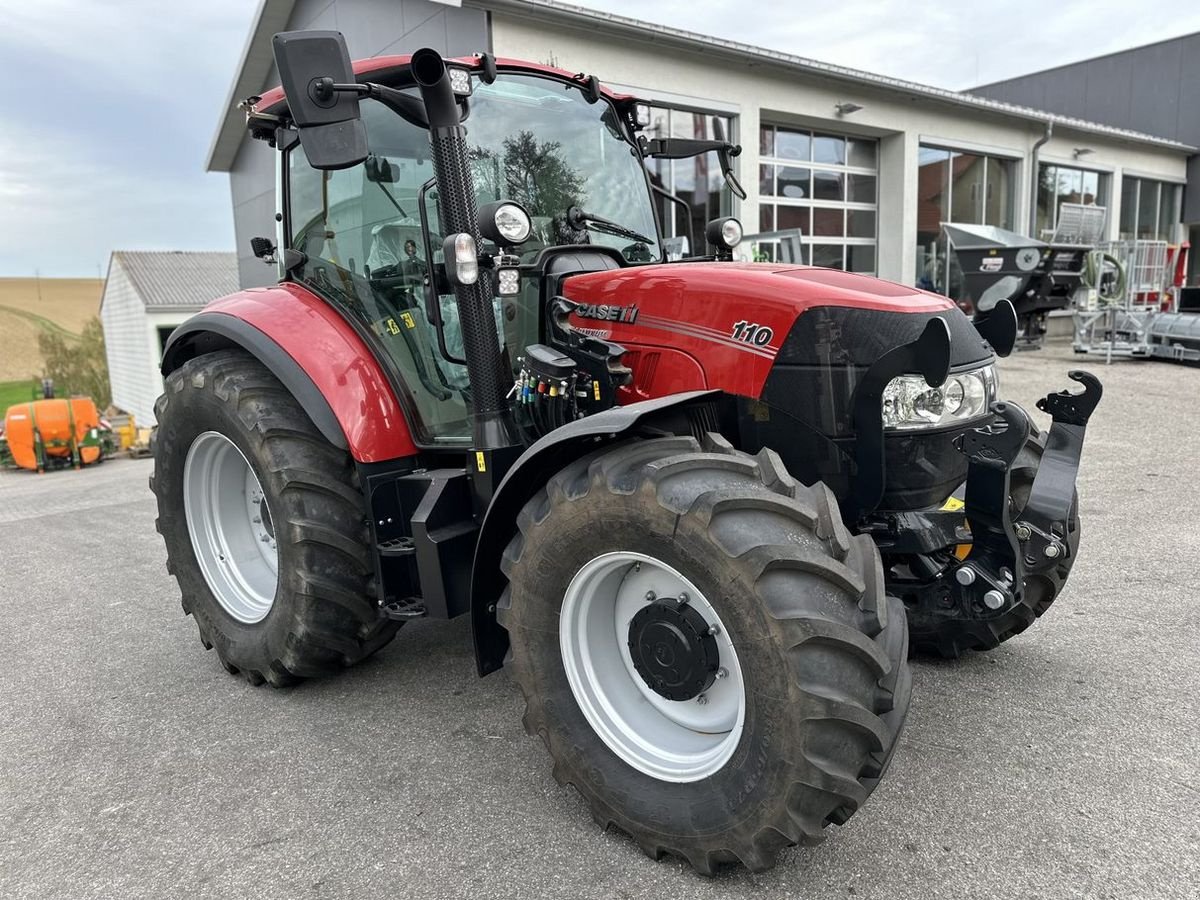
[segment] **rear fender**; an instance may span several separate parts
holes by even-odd
[[[482,677],[502,667],[508,647],[508,634],[495,619],[496,604],[507,582],[500,568],[501,557],[514,532],[517,516],[527,501],[548,482],[551,476],[572,460],[603,445],[636,435],[692,434],[700,437],[705,431],[723,431],[733,440],[736,431],[728,424],[733,405],[732,396],[720,391],[708,390],[673,395],[606,410],[557,429],[530,446],[513,464],[496,490],[481,527],[471,577],[472,629],[478,669]]]
[[[400,402],[379,361],[351,325],[327,303],[296,284],[283,283],[273,287],[243,291],[217,301],[174,331],[166,346],[161,369],[165,377],[193,356],[238,346],[257,358],[284,384],[330,443],[348,451],[358,463],[376,463],[418,453]]]

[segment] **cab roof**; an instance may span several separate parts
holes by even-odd
[[[358,82],[375,81],[382,83],[392,82],[408,73],[412,55],[391,55],[356,60],[352,62],[352,69]],[[549,76],[578,84],[582,87],[587,84],[588,76],[543,64],[510,58],[500,57],[494,59],[498,72],[521,73]],[[250,115],[275,116],[282,114],[286,107],[286,99],[282,86],[276,86],[258,97],[248,109]],[[475,72],[482,71],[485,57],[478,55],[446,59],[446,64],[470,69]],[[612,101],[627,101],[631,99],[628,95],[616,93],[600,85],[600,93]]]

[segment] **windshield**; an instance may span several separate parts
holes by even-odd
[[[375,102],[361,105],[370,153],[364,164],[325,173],[310,167],[299,143],[287,152],[287,225],[289,246],[306,254],[297,276],[375,335],[410,395],[407,407],[417,442],[427,445],[466,440],[470,435],[470,389],[465,366],[445,358],[434,322],[441,318],[445,351],[453,359],[463,358],[462,336],[455,296],[434,294],[431,269],[441,264],[442,233],[434,189],[422,190],[434,178],[428,132]],[[465,123],[477,203],[510,198],[523,204],[532,216],[534,234],[519,250],[527,260],[545,246],[590,243],[616,248],[631,262],[662,258],[646,177],[634,148],[622,138],[610,103],[589,104],[580,89],[550,79],[503,74],[490,86],[477,81]],[[539,340],[539,286],[529,277],[517,297],[493,298],[500,341],[514,351]],[[567,222],[571,206],[618,225],[616,229],[597,221],[594,229]],[[643,242],[618,231],[649,238]]]
[[[477,80],[466,125],[476,191],[480,202],[507,199],[522,203],[534,221],[534,238],[521,248],[526,255],[544,246],[577,243],[601,244],[619,249],[631,262],[661,258],[662,253],[644,169],[634,148],[622,137],[614,108],[606,102],[589,103],[580,89],[544,78],[524,75],[502,75],[490,86]],[[589,229],[583,233],[566,221],[566,212],[573,206],[612,222],[653,242],[641,248],[631,237]]]

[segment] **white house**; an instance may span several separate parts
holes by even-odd
[[[133,414],[139,426],[155,425],[154,404],[164,385],[159,367],[165,343],[173,329],[212,300],[238,290],[236,254],[230,252],[136,251],[115,251],[112,255],[101,301],[100,315],[104,331],[113,405]]]

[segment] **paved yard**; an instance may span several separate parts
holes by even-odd
[[[919,663],[909,724],[889,776],[858,815],[819,847],[789,852],[763,877],[739,870],[710,882],[671,862],[651,863],[622,835],[600,835],[576,795],[555,786],[541,744],[523,735],[518,694],[505,673],[477,681],[466,622],[413,624],[380,656],[337,678],[282,692],[253,687],[224,673],[183,616],[154,525],[148,461],[117,461],[80,473],[0,475],[0,897],[185,897],[658,898],[799,897],[957,898],[1200,898],[1200,568],[1196,520],[1200,505],[1200,370],[1151,362],[1096,369],[1108,391],[1090,433],[1080,484],[1085,544],[1068,590],[1043,621],[1001,649],[954,663]],[[1003,362],[1004,394],[1028,407],[1079,361],[1055,349]]]

